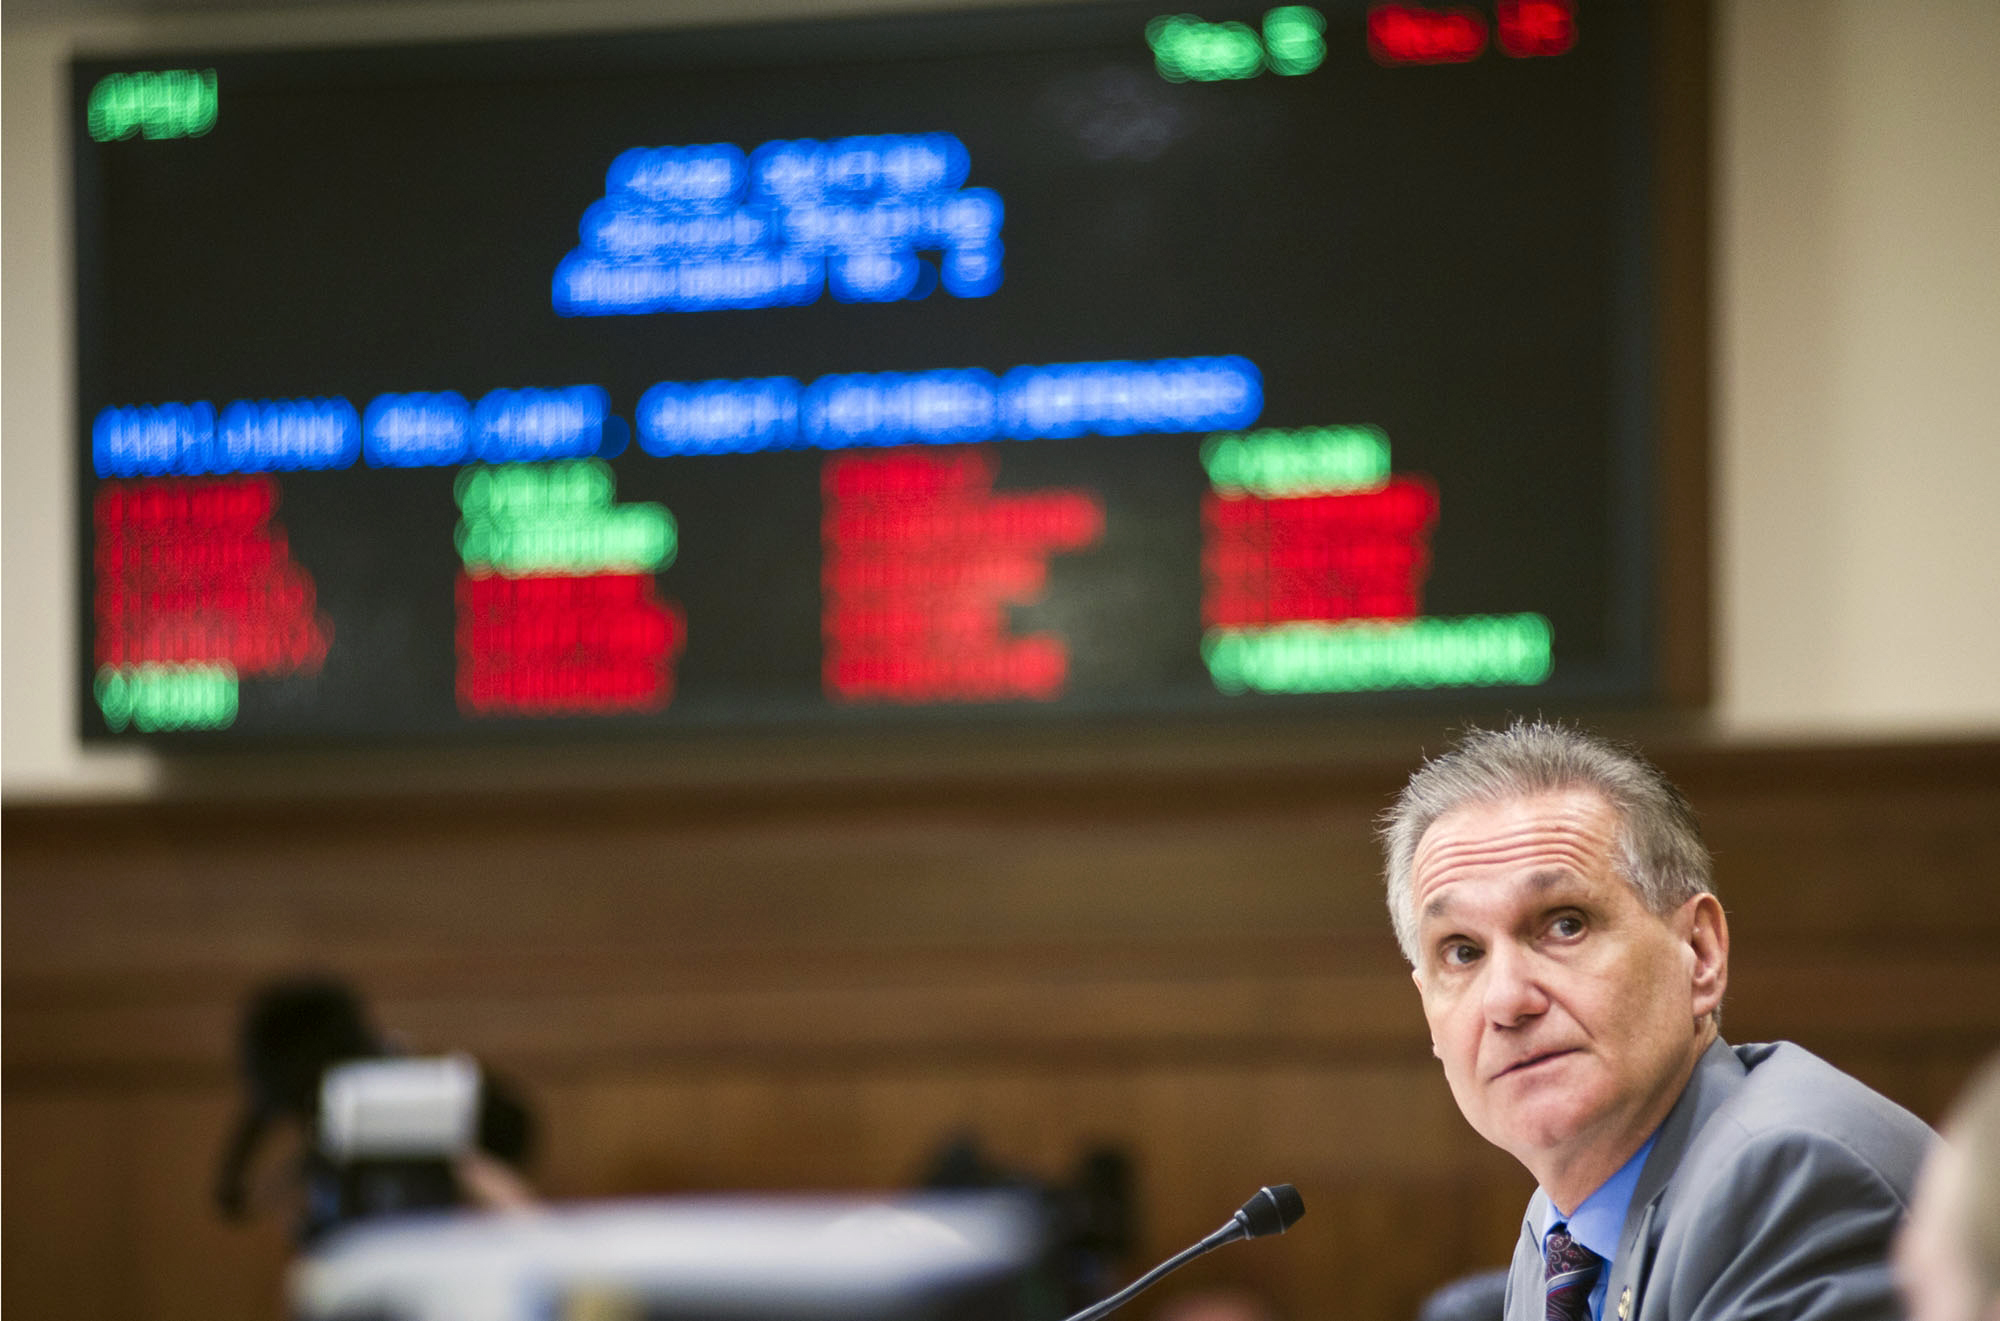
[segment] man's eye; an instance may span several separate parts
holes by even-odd
[[[1472,962],[1478,957],[1478,948],[1462,941],[1443,946],[1441,953],[1442,960],[1447,966],[1463,966]]]
[[[1559,938],[1572,939],[1584,933],[1585,925],[1581,917],[1571,914],[1558,917],[1551,925],[1551,931]]]

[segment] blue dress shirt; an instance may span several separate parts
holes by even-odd
[[[1571,1238],[1605,1261],[1588,1298],[1590,1313],[1594,1321],[1602,1321],[1611,1269],[1633,1193],[1644,1165],[1658,1135],[1656,1130],[1627,1162],[1579,1205],[1573,1214],[1564,1214],[1549,1197],[1548,1209],[1536,1231],[1545,1257],[1547,1233],[1558,1224],[1566,1224]]]

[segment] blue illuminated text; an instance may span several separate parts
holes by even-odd
[[[636,419],[640,447],[654,456],[745,452],[769,449],[967,443],[1003,438],[1025,439],[1211,431],[1249,426],[1262,410],[1261,375],[1247,358],[1231,355],[1136,362],[1090,362],[1015,367],[1001,376],[979,368],[827,375],[804,385],[789,377],[657,383],[642,396]]]
[[[759,308],[816,302],[825,291],[842,302],[888,302],[925,296],[936,286],[959,298],[987,297],[1001,285],[1003,204],[991,188],[962,188],[970,169],[970,153],[954,135],[942,133],[767,141],[747,154],[732,143],[631,149],[617,157],[607,172],[605,195],[587,209],[579,226],[580,243],[556,266],[552,303],[562,316],[587,316]],[[919,254],[937,253],[934,266]]]

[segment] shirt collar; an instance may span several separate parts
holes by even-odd
[[[1565,1216],[1549,1198],[1537,1233],[1544,1240],[1553,1224],[1566,1221],[1570,1235],[1577,1242],[1608,1262],[1615,1257],[1629,1206],[1641,1172],[1658,1136],[1657,1129],[1623,1166],[1585,1199],[1572,1214]]]

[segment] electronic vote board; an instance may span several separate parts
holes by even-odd
[[[1502,0],[1484,5],[1050,8],[490,42],[80,58],[74,66],[83,730],[86,737],[214,745],[549,731],[871,727],[882,723],[1449,710],[1478,702],[1643,701],[1653,692],[1655,53],[1642,6]]]

